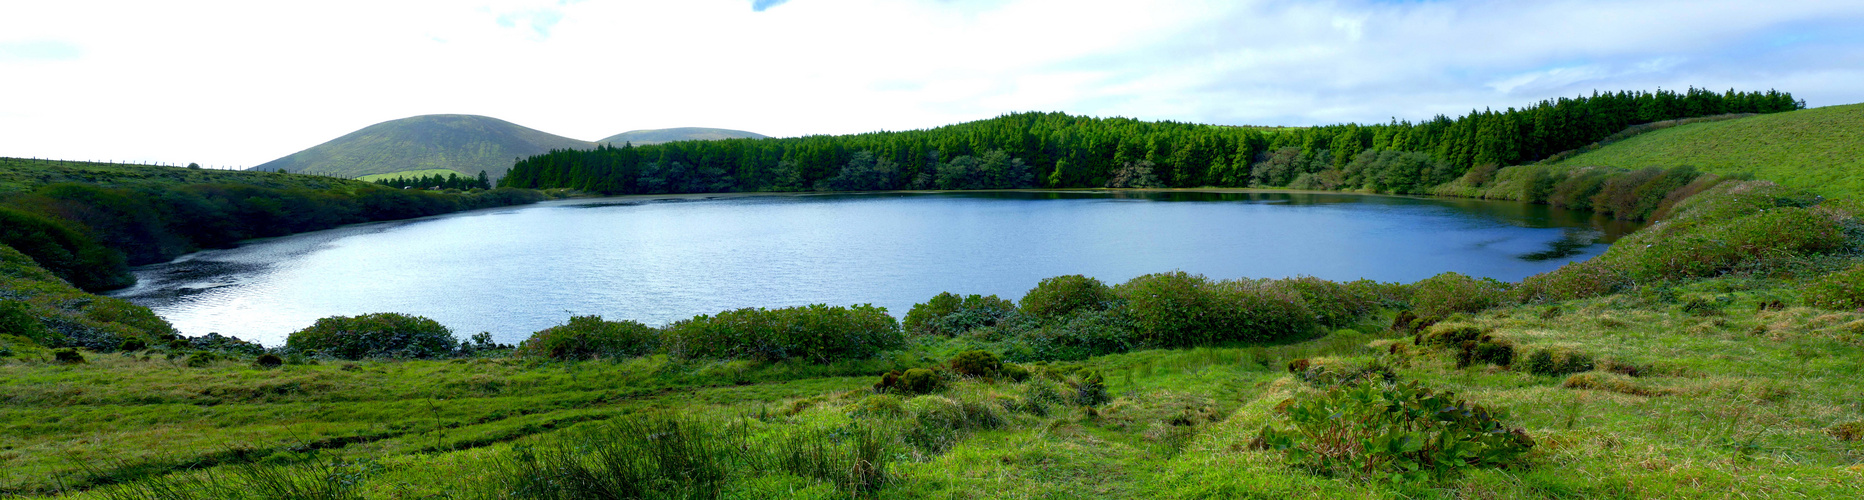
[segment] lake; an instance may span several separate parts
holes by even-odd
[[[1414,281],[1447,271],[1512,281],[1594,256],[1635,227],[1598,220],[1592,214],[1510,202],[1320,193],[1264,192],[1057,192],[1027,191],[578,199],[343,228],[246,243],[238,248],[206,251],[135,270],[140,284],[112,294],[152,309],[189,336],[218,332],[273,346],[321,317],[396,311],[430,317],[453,329],[460,339],[484,331],[509,344],[580,314],[635,320],[652,325],[742,307],[873,303],[898,316],[941,291],[1018,298],[1045,277],[1083,273],[1113,285],[1146,273],[1182,270],[1215,278],[1313,276],[1335,280]]]

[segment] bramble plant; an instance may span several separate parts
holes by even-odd
[[[1251,444],[1251,448],[1281,451],[1287,463],[1322,474],[1410,481],[1453,478],[1470,469],[1505,468],[1519,464],[1536,443],[1521,429],[1506,425],[1507,413],[1456,398],[1452,392],[1437,392],[1416,382],[1390,383],[1374,380],[1364,380],[1320,393],[1293,398],[1278,408],[1287,425],[1266,425]]]

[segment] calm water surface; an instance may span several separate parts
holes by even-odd
[[[1628,228],[1602,224],[1586,214],[1513,203],[1336,194],[1280,193],[1186,193],[1009,192],[1005,193],[760,196],[706,199],[621,198],[563,201],[417,220],[355,226],[249,243],[237,248],[202,252],[137,270],[138,286],[113,294],[151,308],[189,336],[216,332],[272,345],[321,317],[391,311],[427,316],[449,326],[462,338],[484,330],[508,344],[576,315],[593,314],[654,324],[740,307],[873,303],[901,318],[909,307],[942,291],[1018,298],[1044,277],[1086,274],[1112,284],[1143,274],[1177,269],[1217,278],[1311,276],[1337,280],[1416,281],[1448,270],[1511,281],[1596,255]]]

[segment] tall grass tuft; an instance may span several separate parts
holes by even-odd
[[[494,486],[513,498],[553,499],[611,498],[700,499],[718,498],[723,486],[742,463],[743,437],[704,420],[658,415],[619,418],[594,430],[565,439],[551,447],[519,448],[513,456],[500,463]]]

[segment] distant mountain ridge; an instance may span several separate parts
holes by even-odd
[[[495,118],[476,115],[438,114],[415,116],[378,123],[301,151],[251,168],[251,170],[274,171],[282,169],[290,172],[354,178],[369,175],[418,170],[445,169],[472,175],[484,170],[492,179],[502,178],[516,159],[566,149],[586,150],[595,148],[598,142],[584,141],[547,133]],[[615,135],[600,142],[647,144],[685,140],[703,140],[746,137],[763,138],[760,134],[735,130],[704,128],[678,128],[655,130],[638,130]]]
[[[624,144],[645,145],[692,140],[716,140],[741,138],[762,139],[770,137],[752,132],[738,130],[696,127],[682,127],[678,128],[639,130],[629,131],[596,141],[599,144],[609,144],[619,146]]]

